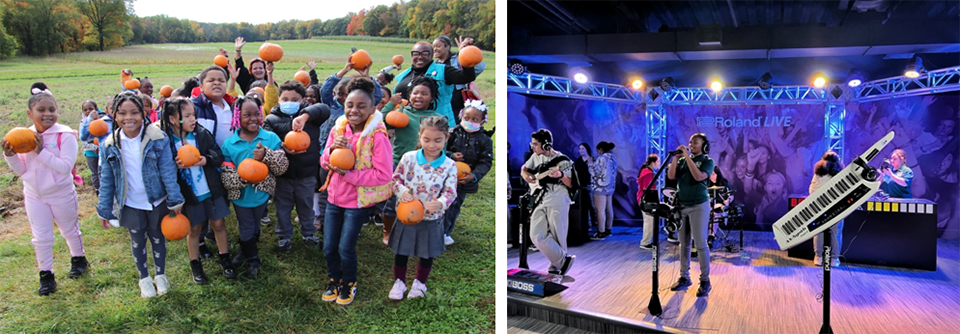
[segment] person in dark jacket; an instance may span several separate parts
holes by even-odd
[[[274,202],[277,218],[276,234],[279,239],[277,251],[283,253],[288,252],[292,246],[290,242],[293,232],[290,214],[295,205],[299,219],[301,235],[304,241],[311,245],[319,245],[320,239],[315,234],[318,228],[314,225],[313,194],[316,189],[317,175],[319,166],[320,150],[318,140],[321,125],[326,121],[330,114],[330,108],[325,104],[319,103],[305,108],[301,102],[305,95],[305,89],[300,81],[290,80],[280,85],[279,103],[264,120],[263,128],[276,134],[279,138],[284,139],[290,131],[304,131],[311,138],[309,147],[303,151],[294,151],[283,145],[290,167],[278,177],[274,195]]]
[[[190,221],[191,228],[187,238],[190,262],[194,283],[203,284],[208,282],[199,258],[199,243],[203,238],[201,233],[204,223],[209,222],[214,232],[221,267],[226,278],[232,279],[237,277],[231,262],[224,219],[231,212],[226,199],[226,191],[221,180],[219,168],[223,161],[223,155],[212,134],[197,123],[195,110],[189,99],[178,97],[164,101],[159,124],[170,139],[170,149],[178,168],[177,181],[185,201],[183,211]],[[178,150],[185,145],[193,145],[201,155],[199,161],[186,167],[178,154]]]
[[[465,108],[460,111],[461,124],[453,128],[447,143],[447,153],[454,161],[466,163],[470,168],[471,172],[458,180],[456,199],[446,211],[443,219],[444,223],[444,245],[450,245],[454,243],[451,235],[465,197],[469,193],[476,193],[479,188],[479,183],[492,166],[493,144],[491,138],[482,133],[483,124],[487,122],[487,107],[481,100],[467,100],[465,104]]]
[[[245,67],[241,53],[241,49],[245,44],[243,37],[237,37],[235,41],[235,59],[236,65],[239,70],[239,74],[237,75],[236,82],[240,87],[245,95],[248,92],[251,85],[254,81],[261,80],[266,80],[266,73],[265,68],[266,64],[261,58],[255,58],[251,60],[249,69]],[[224,53],[221,48],[222,53]]]

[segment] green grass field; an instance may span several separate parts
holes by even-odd
[[[257,280],[227,280],[218,275],[219,265],[210,259],[203,263],[211,283],[203,286],[192,283],[185,241],[168,242],[167,275],[173,284],[169,295],[150,299],[141,299],[126,229],[103,230],[96,221],[95,200],[84,158],[78,158],[77,169],[87,183],[77,189],[84,242],[91,267],[83,279],[68,280],[69,251],[59,235],[54,248],[58,292],[46,297],[37,296],[38,276],[29,227],[23,208],[22,183],[0,159],[0,289],[0,333],[22,332],[57,333],[307,333],[330,332],[427,333],[494,333],[495,308],[494,189],[495,174],[493,170],[482,180],[480,193],[469,195],[453,236],[456,242],[436,260],[429,282],[427,298],[397,302],[386,298],[392,283],[393,252],[381,244],[380,226],[364,226],[358,246],[359,268],[359,293],[356,301],[347,307],[321,301],[320,295],[326,284],[326,267],[321,250],[305,246],[295,234],[293,252],[282,255],[274,253],[273,225],[266,227],[260,243],[261,275]],[[157,92],[162,85],[178,86],[188,76],[209,65],[221,46],[233,57],[233,44],[173,44],[136,46],[108,52],[89,52],[42,58],[17,58],[0,62],[0,134],[13,127],[33,124],[26,116],[29,86],[35,81],[44,81],[56,96],[61,110],[60,123],[76,128],[80,120],[80,102],[91,98],[101,104],[119,89],[119,71],[130,67],[137,77],[150,76]],[[315,58],[320,79],[342,68],[351,45],[369,51],[374,59],[374,70],[386,66],[393,55],[404,54],[408,66],[411,43],[314,39],[280,42],[286,54],[274,71],[278,81],[290,79],[299,67]],[[489,129],[495,122],[494,77],[494,53],[485,52],[488,70],[476,80],[491,109]],[[237,252],[235,216],[226,218],[233,254]],[[248,43],[244,48],[245,61],[254,58],[260,43]],[[408,282],[412,282],[416,264],[411,258]]]

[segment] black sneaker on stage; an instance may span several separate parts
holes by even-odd
[[[68,274],[68,278],[79,278],[86,270],[88,266],[88,262],[85,256],[80,256],[76,257],[71,257],[71,268]]]
[[[574,255],[567,255],[563,264],[559,269],[559,273],[562,275],[567,275],[567,274],[577,256]]]
[[[40,286],[38,290],[39,295],[43,296],[48,295],[56,291],[57,285],[54,274],[50,271],[40,271]]]
[[[683,289],[692,285],[692,283],[689,278],[684,277],[680,277],[676,283],[670,287],[671,292],[672,291],[677,291]]]
[[[698,290],[696,294],[697,297],[703,297],[708,295],[708,294],[712,289],[710,282],[711,281],[700,281],[700,284]]]
[[[653,248],[653,245],[651,244],[645,244],[647,245],[641,244],[639,247],[643,249],[645,249],[649,250]]]
[[[605,233],[601,232],[598,232],[589,238],[592,240],[604,240],[605,236]]]
[[[609,230],[608,230],[604,232],[602,236],[605,238],[606,237],[608,237],[612,235],[612,232]]]

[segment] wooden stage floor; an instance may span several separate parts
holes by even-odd
[[[711,255],[711,281],[714,288],[708,297],[696,298],[699,267],[695,258],[691,260],[691,278],[695,283],[685,291],[672,292],[667,288],[679,278],[678,246],[666,242],[661,232],[660,300],[664,310],[661,317],[653,317],[646,309],[651,296],[651,251],[638,248],[641,235],[639,228],[614,228],[614,236],[568,249],[577,258],[564,284],[569,288],[551,297],[541,298],[509,292],[510,303],[563,311],[543,319],[570,327],[603,332],[605,327],[596,325],[582,326],[570,314],[583,314],[593,318],[671,332],[720,333],[817,333],[822,323],[821,283],[822,269],[813,266],[812,261],[789,258],[786,251],[779,250],[771,232],[744,232],[744,245],[751,258],[743,262],[738,254],[715,250]],[[834,333],[960,333],[960,241],[940,239],[937,245],[937,271],[930,271],[844,263],[831,273],[831,322]],[[546,271],[549,264],[540,252],[530,252],[528,258],[530,269]],[[517,248],[508,251],[508,268],[515,268],[519,261]]]

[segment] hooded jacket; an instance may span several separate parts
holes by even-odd
[[[305,108],[301,105],[300,109],[295,115],[288,115],[282,112],[279,106],[273,108],[270,115],[264,119],[263,128],[276,134],[282,141],[292,129],[292,123],[293,119],[303,114],[309,114],[309,120],[304,124],[303,131],[307,133],[310,139],[310,144],[304,153],[296,154],[286,154],[289,161],[289,168],[278,177],[289,179],[302,179],[308,177],[316,177],[319,167],[320,149],[318,141],[320,127],[330,114],[330,109],[326,104],[318,103]]]

